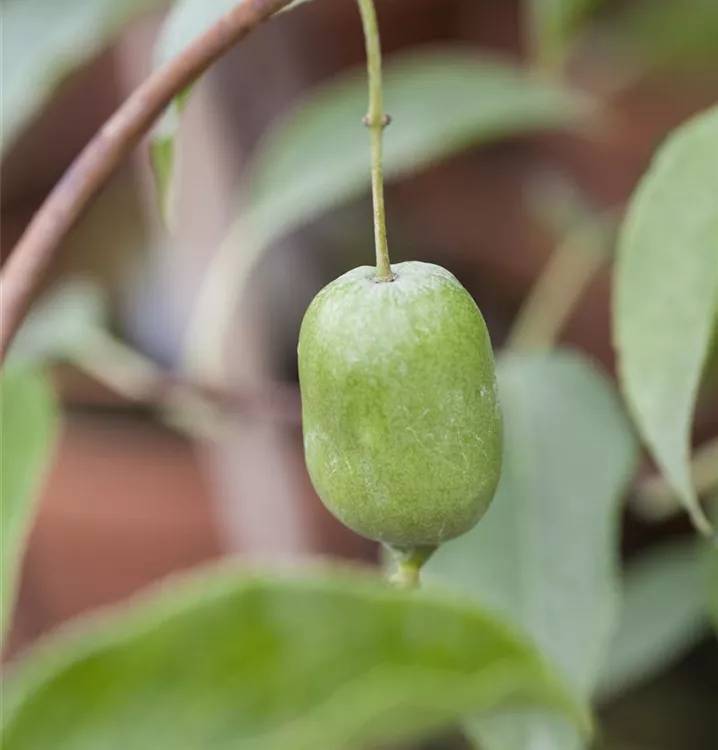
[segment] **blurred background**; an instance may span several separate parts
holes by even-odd
[[[201,280],[229,228],[249,200],[248,169],[287,114],[313,98],[317,88],[364,64],[363,42],[354,0],[317,0],[260,28],[210,70],[193,92],[183,119],[179,145],[180,173],[170,234],[158,217],[147,147],[140,148],[123,166],[58,252],[45,292],[65,290],[61,309],[101,309],[111,335],[83,362],[55,361],[51,370],[64,407],[64,425],[25,562],[20,597],[6,658],[13,658],[37,638],[68,618],[125,598],[149,582],[225,554],[259,562],[319,554],[375,562],[378,548],[343,528],[325,510],[312,490],[303,462],[296,366],[296,341],[303,312],[315,292],[346,269],[374,261],[369,193],[340,202],[275,240],[251,270],[247,290],[236,303],[224,356],[229,376],[213,399],[221,406],[221,430],[196,430],[199,415],[169,420],[164,388],[180,382],[188,327]],[[613,224],[664,136],[686,118],[718,100],[718,1],[625,0],[600,3],[566,58],[565,78],[591,101],[579,127],[542,127],[454,145],[421,169],[406,169],[386,187],[392,259],[420,259],[442,264],[455,273],[481,306],[497,348],[505,342],[517,313],[560,240],[587,217],[601,217],[606,250],[563,328],[561,341],[586,352],[614,373],[610,326],[610,271]],[[152,69],[155,43],[166,10],[159,1],[88,51],[84,62],[64,77],[2,153],[1,250],[4,261],[35,210],[89,138]],[[706,632],[671,668],[604,705],[602,747],[631,750],[700,750],[718,747],[718,646]],[[381,0],[377,3],[387,68],[396,60],[420,61],[437,50],[500,55],[522,66],[531,54],[523,11],[515,0]],[[627,560],[655,544],[691,534],[680,513],[649,523],[629,502],[623,518],[623,553]],[[10,86],[15,47],[41,44],[53,19],[39,10],[20,39],[6,17],[2,33],[4,86]],[[706,381],[695,428],[696,444],[718,436],[718,387],[713,376]],[[305,145],[319,155],[332,148],[332,132]],[[448,128],[460,112],[442,110]],[[424,103],[427,111],[438,109],[429,90]],[[394,121],[391,137],[401,140],[401,122]],[[363,139],[359,159],[370,158]],[[653,472],[645,460],[640,477]],[[5,10],[20,0],[2,0]]]

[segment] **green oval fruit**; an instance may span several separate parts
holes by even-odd
[[[492,349],[484,320],[474,301],[452,274],[433,263],[410,262],[393,265],[394,281],[376,282],[373,267],[355,268],[328,285],[314,298],[303,320],[299,340],[299,367],[306,462],[314,487],[327,508],[348,527],[369,538],[400,548],[438,544],[470,530],[487,509],[499,481],[502,450],[502,427]]]

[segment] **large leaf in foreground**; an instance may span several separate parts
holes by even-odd
[[[61,737],[63,750],[105,748],[242,750],[346,748],[418,733],[456,719],[466,712],[489,713],[517,702],[560,709],[580,718],[581,713],[534,651],[489,615],[474,606],[434,595],[392,590],[373,578],[336,571],[297,578],[229,571],[200,576],[136,607],[130,614],[72,634],[38,653],[5,696],[3,735],[5,750],[53,747]]]

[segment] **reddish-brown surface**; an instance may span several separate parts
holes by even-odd
[[[160,428],[127,417],[69,416],[66,420],[46,486],[25,561],[16,623],[9,647],[10,652],[67,619],[97,607],[124,599],[141,587],[176,570],[183,570],[219,555],[219,548],[209,508],[207,488],[193,446]]]

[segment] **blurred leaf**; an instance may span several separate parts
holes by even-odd
[[[181,117],[191,95],[192,85],[174,99],[169,108],[165,110],[152,135],[150,154],[160,215],[166,224],[171,225],[174,196],[173,189],[177,170],[176,139],[179,129]]]
[[[2,15],[2,73],[0,129],[0,150],[5,151],[68,75],[100,52],[123,26],[140,12],[160,5],[161,0],[34,0],[3,0],[0,11]]]
[[[52,290],[34,306],[13,343],[10,355],[14,363],[31,364],[48,359],[68,357],[81,350],[97,331],[105,326],[107,313],[105,296],[99,286],[90,280],[75,279],[64,283]]]
[[[594,7],[600,4],[603,0],[528,0],[528,9],[534,48],[540,63],[555,67],[563,62],[573,37]]]
[[[223,15],[239,4],[243,0],[175,0],[160,31],[155,48],[155,67],[157,68],[183,52],[193,41],[206,31]],[[179,130],[182,114],[191,94],[191,86],[174,99],[163,115],[153,133],[151,149],[151,155],[160,210],[163,218],[167,219],[171,213],[171,195],[176,157],[176,138]],[[296,0],[280,12],[285,12],[310,0]]]
[[[468,534],[441,547],[426,565],[427,584],[439,581],[473,596],[485,606],[505,616],[532,636],[543,653],[559,666],[577,696],[591,695],[610,639],[617,610],[617,550],[619,499],[634,470],[636,447],[631,430],[609,382],[583,358],[566,352],[543,356],[510,354],[499,361],[498,372],[505,433],[504,465],[499,490],[485,518]],[[470,729],[486,749],[525,750],[550,747],[554,750],[579,746],[578,734],[565,723],[526,713],[473,723]]]
[[[622,387],[636,422],[657,463],[691,515],[697,527],[707,534],[711,528],[698,502],[690,475],[690,432],[701,374],[707,357],[718,301],[718,106],[688,122],[669,138],[632,198],[619,241],[615,283],[614,335],[618,350]]]
[[[517,702],[561,710],[585,721],[585,715],[552,677],[545,663],[523,642],[479,608],[446,598],[390,589],[380,581],[346,571],[316,572],[310,577],[280,577],[275,574],[243,573],[231,569],[179,582],[170,590],[137,606],[131,614],[78,630],[36,654],[6,693],[2,718],[4,750],[53,747],[61,737],[63,750],[105,747],[178,750],[199,748],[257,750],[350,748],[425,731],[454,720],[467,710],[489,712]]]
[[[472,145],[570,125],[587,112],[587,102],[572,92],[542,83],[509,63],[469,53],[445,50],[433,50],[394,55],[385,67],[384,84],[385,105],[393,120],[384,137],[384,177],[392,178],[414,171]],[[253,192],[252,227],[261,245],[368,189],[370,182],[368,134],[360,123],[367,106],[367,85],[364,71],[352,71],[310,93],[270,131],[257,150],[250,179]]]
[[[603,667],[598,692],[600,698],[608,699],[665,669],[693,645],[704,633],[708,624],[706,601],[707,582],[706,555],[703,546],[692,541],[677,542],[650,551],[629,565],[625,574],[621,617],[607,661]]]
[[[167,224],[172,211],[172,189],[175,166],[175,143],[174,126],[169,124],[172,119],[181,114],[179,105],[174,104],[172,109],[166,112],[153,136],[150,154],[155,183],[155,187],[160,215]]]
[[[0,641],[4,637],[14,605],[19,572],[25,545],[34,517],[35,497],[40,487],[56,428],[57,415],[54,400],[48,385],[39,373],[5,368],[0,375],[0,545],[1,576],[0,615]]]
[[[608,55],[609,59],[636,58],[648,66],[711,64],[718,65],[718,2],[714,0],[642,0],[625,4],[602,26],[605,48],[603,54]]]
[[[175,0],[165,19],[156,41],[154,53],[154,67],[158,68],[184,51],[192,41],[210,28],[215,21],[238,4],[237,0]],[[151,146],[151,159],[154,175],[159,208],[162,219],[169,223],[172,209],[172,186],[176,165],[176,138],[179,131],[182,114],[191,94],[191,86],[180,95],[176,97],[165,111],[153,131]]]

